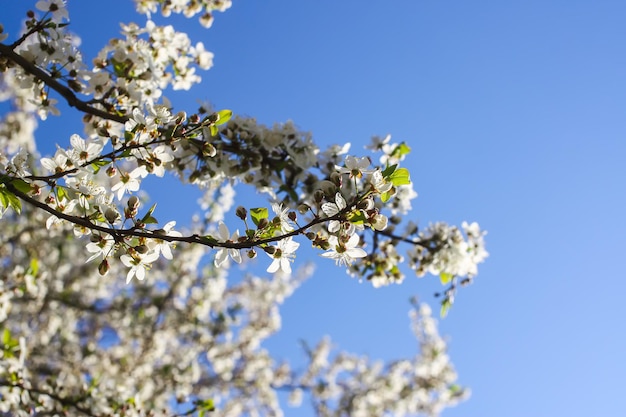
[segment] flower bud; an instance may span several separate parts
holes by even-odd
[[[255,258],[257,254],[255,250],[253,249],[251,249],[247,251],[247,256],[250,260],[251,259]]]
[[[267,218],[263,218],[259,220],[258,225],[258,229],[262,229],[266,228],[269,224],[269,222]]]
[[[307,212],[310,208],[307,204],[300,204],[297,208],[301,215],[302,214],[306,214]]]
[[[149,248],[145,245],[139,245],[134,247],[135,251],[140,254],[145,254],[148,252]]]
[[[204,156],[213,157],[216,155],[217,151],[215,147],[212,144],[208,143],[204,143],[202,147],[202,152]]]
[[[120,217],[120,214],[115,209],[111,208],[107,208],[104,214],[105,217],[108,222],[112,224],[113,223]]]
[[[179,111],[176,116],[175,119],[175,124],[178,125],[182,124],[187,118],[187,114],[183,111]]]
[[[103,276],[106,275],[110,268],[109,264],[107,259],[105,259],[99,264],[98,269],[99,274]]]
[[[133,195],[128,199],[127,206],[131,209],[137,209],[139,205],[139,199],[137,196]]]
[[[291,211],[288,213],[288,217],[291,221],[296,222],[297,218],[297,216],[295,212]]]
[[[274,246],[267,246],[263,248],[265,252],[271,255],[273,255],[275,253],[276,249],[276,247]]]
[[[321,190],[316,190],[313,194],[314,199],[317,203],[321,203],[324,199],[325,195],[323,191]]]
[[[247,210],[242,206],[238,206],[236,210],[236,214],[240,219],[245,220],[247,216]]]
[[[106,170],[106,172],[107,176],[112,177],[116,175],[117,171],[116,167],[112,166],[109,166]]]

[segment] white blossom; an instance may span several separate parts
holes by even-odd
[[[361,248],[357,247],[359,241],[359,237],[357,234],[353,234],[346,242],[340,242],[337,236],[329,236],[330,250],[321,254],[321,256],[336,260],[337,265],[342,265],[350,266],[356,259],[365,257],[368,254]]]
[[[222,247],[218,251],[215,257],[215,266],[219,268],[227,261],[229,257],[237,263],[241,263],[242,259],[239,249]],[[227,226],[220,220],[218,230],[218,235],[221,243],[232,243],[237,242],[239,236],[239,232],[237,229],[231,236]]]
[[[274,259],[266,271],[273,274],[279,270],[287,274],[291,274],[291,267],[290,263],[292,263],[295,257],[295,252],[300,245],[298,242],[294,242],[291,237],[289,237],[279,241],[276,246],[273,254],[266,253],[267,255]]]

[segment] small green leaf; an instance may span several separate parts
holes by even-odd
[[[451,303],[449,299],[449,298],[446,297],[442,302],[441,304],[440,315],[443,318],[445,318],[452,304]]]
[[[64,198],[68,198],[68,195],[66,190],[65,187],[57,185],[57,196],[59,200],[63,200]]]
[[[443,285],[445,285],[449,283],[452,280],[453,276],[453,275],[449,273],[441,272],[440,275],[440,280]]]
[[[9,183],[13,186],[18,190],[23,193],[26,194],[31,192],[31,188],[30,184],[21,179],[14,179]]]
[[[10,344],[11,338],[11,334],[9,329],[5,328],[2,334],[2,342],[4,346],[8,346]]]
[[[213,124],[209,126],[210,131],[211,135],[211,136],[215,136],[219,133],[219,129],[214,125]]]
[[[0,186],[0,202],[5,210],[9,205],[9,198],[8,196],[9,192],[4,186]]]
[[[156,203],[154,203],[140,221],[145,224],[151,223],[153,224],[158,222],[152,215],[156,207]]]
[[[221,125],[229,121],[232,116],[232,111],[227,109],[226,109],[216,112],[219,117],[215,124],[217,125]]]
[[[199,411],[204,411],[202,412],[210,411],[214,411],[215,409],[214,401],[211,399],[207,399],[209,400],[200,400],[196,401],[195,405],[196,405]]]
[[[404,142],[403,142],[398,145],[394,149],[391,155],[397,157],[395,158],[399,158],[410,153],[411,150],[409,146]]]
[[[21,214],[21,202],[18,197],[9,190],[4,186],[0,186],[0,202],[4,208],[11,207],[16,213]]]
[[[91,166],[94,170],[94,174],[96,174],[100,171],[101,167],[105,166],[109,164],[109,162],[100,160],[101,161],[96,161],[91,164]]]
[[[144,224],[158,224],[158,220],[154,217],[152,216],[150,216],[142,220]]]
[[[261,219],[267,219],[268,217],[268,209],[263,207],[264,208],[254,208],[250,209],[250,214],[253,221],[256,226],[258,226]]]
[[[32,258],[30,262],[30,263],[29,267],[27,271],[30,275],[35,276],[37,275],[39,268],[38,258]]]
[[[362,211],[355,211],[351,213],[350,213],[347,218],[352,224],[361,225],[367,220],[367,217],[364,215]]]
[[[389,179],[392,183],[395,186],[411,184],[409,172],[406,168],[400,168],[396,170],[389,176]]]
[[[388,191],[387,192],[383,192],[381,195],[381,199],[383,203],[385,203],[390,199],[392,194]]]
[[[450,392],[453,394],[460,392],[462,390],[460,385],[454,384],[453,384],[448,387]]]
[[[390,177],[393,174],[397,167],[397,164],[393,164],[395,165],[388,166],[382,173],[384,178],[386,179]]]

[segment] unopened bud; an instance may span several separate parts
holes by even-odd
[[[135,251],[140,254],[144,254],[148,252],[149,248],[145,245],[139,245],[134,247]]]
[[[323,191],[319,190],[316,190],[313,195],[315,201],[318,203],[322,202],[325,196]]]
[[[263,218],[259,220],[258,225],[258,229],[262,229],[266,228],[269,224],[269,221],[266,219],[268,218]]]
[[[110,268],[109,264],[107,259],[105,259],[99,264],[98,269],[98,271],[100,275],[106,275]]]
[[[307,232],[306,235],[307,238],[312,241],[313,240],[315,239],[317,235],[313,232]]]
[[[236,210],[236,214],[240,219],[245,220],[247,216],[247,211],[243,206],[239,206]]]
[[[265,252],[271,255],[273,255],[275,253],[276,249],[276,247],[274,246],[267,246],[263,248]]]
[[[112,177],[116,175],[117,171],[116,167],[112,166],[109,166],[106,170],[106,172],[107,176]]]
[[[216,123],[219,119],[219,114],[217,113],[213,113],[207,117],[207,121],[211,124],[212,124]]]
[[[120,216],[120,214],[115,209],[111,208],[107,208],[104,214],[104,215],[106,219],[109,223],[114,223]]]
[[[137,196],[133,195],[128,199],[127,206],[131,209],[137,209],[139,205],[139,199]]]
[[[175,124],[178,125],[182,124],[187,118],[187,114],[183,111],[179,111],[181,112],[178,112],[175,118]]]
[[[250,260],[251,259],[255,258],[257,254],[255,250],[253,249],[251,249],[247,251],[247,256]]]
[[[330,181],[338,187],[341,185],[341,174],[340,174],[336,172],[332,172],[330,175]]]
[[[288,217],[291,221],[296,222],[297,218],[297,216],[295,212],[291,211],[288,213]]]
[[[217,151],[215,147],[212,144],[208,143],[204,143],[202,147],[202,152],[204,156],[213,157],[216,155]]]
[[[307,212],[310,208],[307,204],[300,204],[297,208],[300,214],[306,214]]]

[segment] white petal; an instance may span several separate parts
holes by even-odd
[[[274,258],[273,262],[270,265],[267,269],[266,271],[269,273],[274,273],[278,271],[280,264],[280,258]]]

